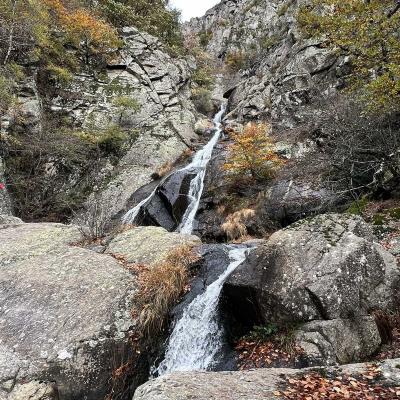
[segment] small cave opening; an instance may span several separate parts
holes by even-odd
[[[246,286],[232,286],[228,284],[224,288],[221,296],[220,307],[222,319],[226,330],[227,338],[228,342],[233,346],[237,340],[250,332],[254,326],[261,325],[263,324],[260,308],[257,299],[257,293],[256,289]]]

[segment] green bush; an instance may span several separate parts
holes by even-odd
[[[249,337],[250,339],[264,342],[268,340],[277,333],[279,329],[277,325],[272,323],[269,323],[263,326],[254,326],[252,331],[250,332]]]
[[[192,89],[192,99],[195,106],[198,111],[206,115],[210,114],[214,109],[213,102],[212,104],[211,92],[209,89],[203,88],[194,88],[196,89]]]
[[[99,135],[97,139],[97,143],[100,149],[104,156],[111,156],[122,157],[127,147],[133,143],[138,137],[138,132],[135,130],[131,130],[127,131],[122,129],[119,125],[110,125]]]
[[[203,31],[199,33],[199,40],[200,44],[203,48],[207,47],[207,46],[212,39],[213,35],[212,31],[210,30],[206,31]]]

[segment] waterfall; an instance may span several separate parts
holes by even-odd
[[[220,110],[216,115],[213,121],[216,127],[216,131],[212,138],[194,157],[192,162],[181,170],[191,171],[195,172],[196,175],[191,182],[189,193],[190,202],[187,208],[180,224],[177,229],[177,231],[182,233],[191,234],[193,230],[193,226],[196,214],[197,213],[204,187],[204,180],[207,166],[211,158],[213,150],[220,137],[222,131],[221,124],[222,117],[226,108],[222,105]]]
[[[223,105],[220,110],[215,116],[213,121],[215,125],[216,131],[210,141],[200,150],[195,154],[191,163],[185,167],[177,171],[178,172],[186,171],[195,175],[191,182],[188,196],[190,201],[180,224],[177,229],[177,232],[191,234],[193,230],[194,221],[200,202],[204,187],[204,180],[207,166],[211,158],[213,150],[220,137],[222,131],[221,124],[222,117],[226,107]],[[133,224],[141,209],[148,204],[156,193],[159,187],[158,185],[152,193],[124,215],[121,221],[126,224]],[[164,178],[162,183],[170,176],[175,173],[173,173]]]
[[[245,259],[247,254],[252,249],[243,245],[229,246],[229,255],[230,263],[226,270],[220,275],[218,279],[208,286],[204,293],[197,296],[188,306],[184,311],[182,317],[177,321],[169,340],[164,360],[160,364],[154,373],[161,375],[175,371],[206,370],[213,366],[216,360],[217,353],[222,349],[224,337],[224,331],[219,321],[218,310],[219,297],[224,283],[229,276]]]

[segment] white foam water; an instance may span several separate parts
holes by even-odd
[[[222,132],[221,121],[226,107],[222,105],[220,110],[215,116],[213,120],[216,130],[210,141],[201,149],[195,154],[191,163],[177,172],[186,171],[190,172],[196,175],[191,182],[188,195],[190,201],[180,224],[176,230],[178,232],[192,234],[195,219],[199,206],[204,187],[204,180],[207,166],[211,158],[213,150],[220,137]],[[158,185],[153,192],[123,216],[122,221],[125,224],[133,224],[143,206],[149,203],[158,190]],[[168,178],[167,176],[163,181]]]
[[[199,151],[195,155],[192,162],[181,170],[192,171],[197,175],[192,179],[188,195],[190,202],[187,208],[180,224],[177,229],[177,231],[182,233],[191,234],[193,230],[195,218],[197,213],[204,188],[204,180],[208,163],[210,162],[213,150],[221,135],[222,131],[221,123],[225,108],[223,105],[220,110],[216,115],[213,120],[216,130],[211,140]]]
[[[226,280],[229,276],[245,259],[251,248],[243,246],[229,246],[229,255],[230,263],[226,270],[220,275],[218,279],[208,286],[204,293],[197,296],[188,306],[184,311],[182,316],[176,323],[169,340],[164,360],[159,365],[155,371],[155,375],[162,375],[176,371],[208,370],[213,366],[216,361],[216,357],[223,346],[224,336],[224,332],[223,328],[219,322],[218,309],[219,300],[223,285]]]

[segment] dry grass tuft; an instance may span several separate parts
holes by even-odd
[[[227,236],[229,240],[233,240],[240,239],[248,235],[247,229],[247,225],[255,215],[255,211],[251,209],[243,209],[232,214],[228,215],[225,221],[221,227]]]
[[[140,273],[139,278],[142,287],[136,297],[136,304],[138,305],[140,330],[142,334],[148,337],[154,337],[161,332],[170,311],[185,291],[188,280],[188,269],[190,265],[198,260],[200,257],[193,252],[191,246],[180,246],[172,251],[164,261],[152,266],[146,268]],[[138,310],[133,310],[134,315]]]
[[[159,167],[156,172],[152,174],[152,178],[156,180],[160,179],[164,177],[172,171],[174,167],[174,163],[170,162],[166,162]]]

